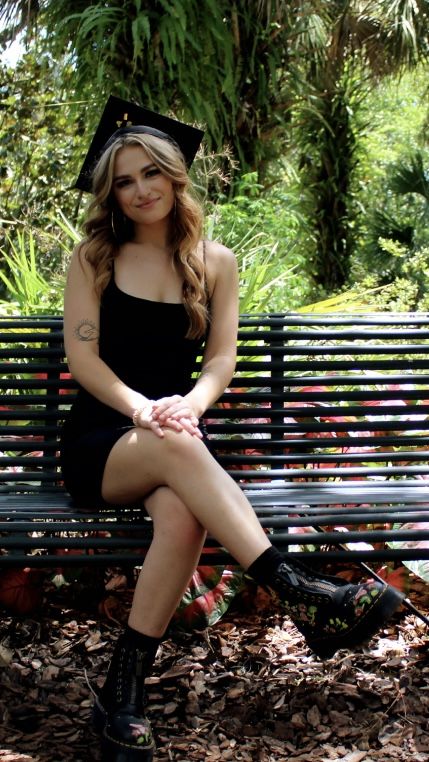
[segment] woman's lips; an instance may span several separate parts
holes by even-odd
[[[158,200],[159,199],[151,199],[151,200],[138,205],[138,208],[143,209],[147,209],[152,207]]]

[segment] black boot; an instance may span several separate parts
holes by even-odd
[[[95,729],[102,735],[103,762],[152,762],[155,746],[150,724],[144,713],[145,699],[144,681],[151,669],[154,661],[159,639],[146,637],[128,627],[118,640],[109,668],[106,681],[94,704],[93,716]]]
[[[405,595],[389,585],[373,580],[352,584],[338,577],[325,575],[312,571],[303,565],[295,562],[283,562],[279,565],[269,586],[278,597],[284,610],[304,636],[309,647],[321,658],[330,658],[340,648],[351,648],[369,640],[395,612],[401,604]]]

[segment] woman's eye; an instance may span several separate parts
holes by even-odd
[[[116,188],[118,188],[120,189],[125,187],[130,184],[130,180],[126,179],[122,180],[121,180],[116,183]]]
[[[159,168],[155,168],[148,170],[146,173],[146,177],[152,177],[156,175],[160,174],[160,172]]]

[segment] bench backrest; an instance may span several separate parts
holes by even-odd
[[[279,477],[299,481],[364,478],[429,478],[429,314],[332,315],[301,314],[241,316],[240,324],[237,371],[229,389],[206,415],[208,429],[223,464],[237,480],[256,482]],[[59,427],[76,390],[64,359],[61,316],[0,318],[0,492],[42,492],[62,490],[57,457]]]

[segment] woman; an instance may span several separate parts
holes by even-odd
[[[353,586],[338,578],[320,575],[284,558],[272,546],[242,491],[210,454],[200,422],[205,410],[222,394],[234,371],[238,313],[238,276],[234,254],[221,244],[201,241],[202,217],[200,208],[192,196],[184,156],[170,136],[143,126],[123,129],[110,138],[93,172],[93,198],[85,228],[86,236],[73,254],[65,294],[64,322],[66,351],[70,369],[82,388],[64,429],[62,448],[63,470],[66,486],[80,504],[132,503],[142,499],[153,522],[154,536],[137,584],[127,626],[119,639],[94,711],[95,721],[103,737],[105,759],[126,761],[153,759],[154,743],[149,723],[144,714],[144,680],[151,669],[158,646],[198,562],[207,531],[216,538],[256,582],[268,587],[305,637],[309,646],[321,657],[332,656],[338,648],[354,646],[369,638],[399,606],[403,596],[392,588],[373,581]],[[203,346],[202,372],[196,382],[191,379],[194,360]]]

